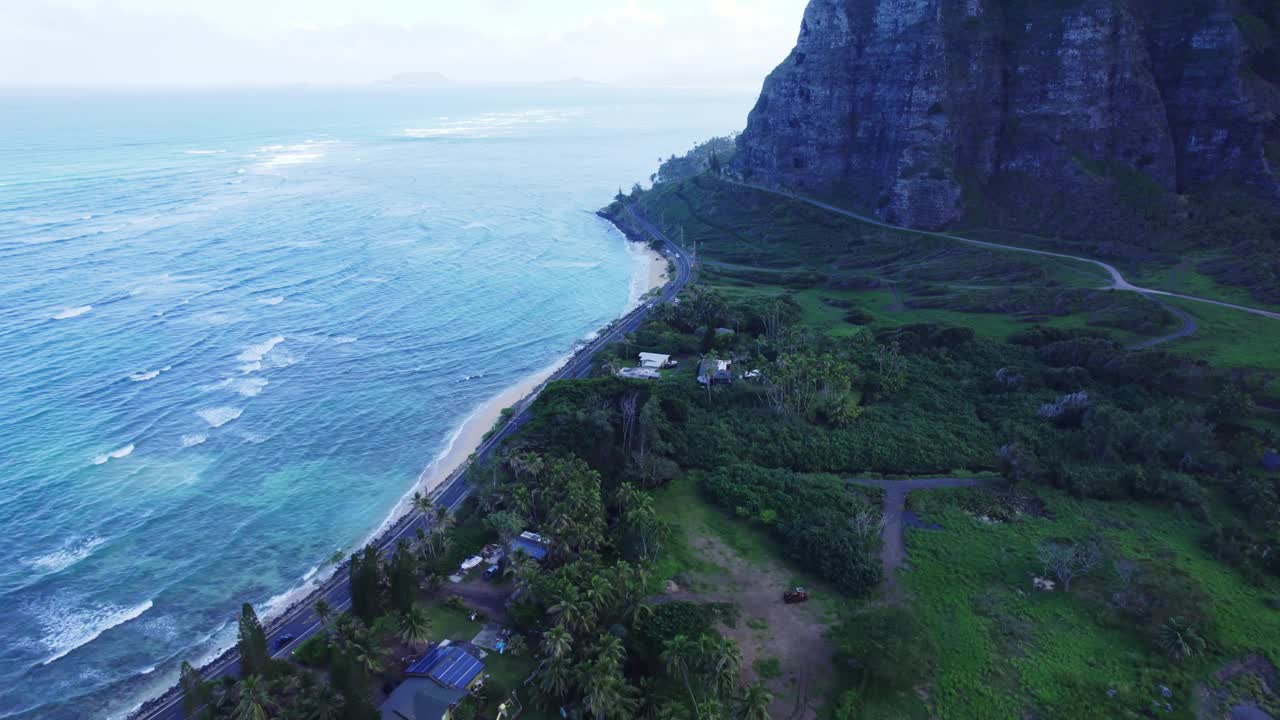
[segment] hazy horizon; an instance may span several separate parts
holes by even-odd
[[[191,88],[341,87],[385,85],[397,75],[439,73],[458,85],[557,83],[575,79],[623,87],[749,87],[757,84],[794,46],[806,0],[562,0],[541,7],[512,0],[476,0],[461,6],[451,3],[416,3],[411,0],[376,0],[353,7],[341,0],[275,0],[267,3],[239,0],[206,3],[195,0],[17,0],[0,9],[0,87],[15,89],[50,88],[158,89]]]

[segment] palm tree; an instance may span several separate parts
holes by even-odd
[[[770,720],[769,706],[773,699],[772,693],[761,683],[757,682],[746,687],[736,706],[735,720]]]
[[[545,633],[543,637],[544,647],[548,655],[553,658],[561,658],[566,656],[571,652],[573,639],[571,634],[561,627],[555,627]]]
[[[384,656],[387,652],[374,642],[354,643],[350,648],[352,659],[372,675],[381,672]]]
[[[736,684],[741,664],[741,654],[736,644],[731,640],[718,636],[702,635],[697,644],[697,653],[702,665],[706,695],[716,697],[725,697]]]
[[[433,504],[429,497],[420,492],[415,492],[412,501],[412,507],[417,511],[421,513],[426,517],[430,518],[432,512]]]
[[[320,598],[315,602],[314,611],[319,621],[322,626],[327,626],[332,616],[333,610],[330,604],[324,598]]]
[[[620,667],[622,661],[625,657],[626,653],[621,641],[617,636],[610,634],[606,634],[601,638],[597,653],[597,657],[603,661],[607,662],[612,665]]]
[[[678,635],[665,642],[661,658],[664,668],[668,674],[674,678],[682,680],[690,697],[691,702],[697,703],[689,678],[689,674],[693,660],[697,653],[697,645],[685,635]]]
[[[1175,662],[1180,662],[1189,658],[1194,655],[1203,653],[1206,648],[1207,644],[1195,627],[1180,617],[1171,617],[1160,627],[1158,639],[1159,644]]]
[[[602,658],[586,668],[582,675],[583,702],[587,710],[598,720],[602,720],[607,717],[628,717],[635,703],[629,692],[630,688],[623,678],[618,664],[607,658]]]
[[[584,599],[593,607],[597,614],[604,615],[613,602],[615,593],[613,585],[600,575],[594,575],[589,582],[584,592]]]
[[[250,675],[241,681],[239,691],[239,701],[234,712],[234,720],[268,720],[267,707],[270,701],[266,689],[262,684],[258,676]]]
[[[562,700],[566,697],[572,686],[573,674],[567,657],[552,657],[544,663],[540,673],[539,682],[541,689],[556,698]]]
[[[421,606],[415,605],[406,612],[399,615],[397,619],[397,629],[399,637],[409,645],[423,645],[430,639],[431,627],[431,618]]]
[[[345,717],[342,698],[331,688],[326,686],[307,696],[303,711],[303,717],[307,720],[338,720]]]
[[[557,616],[557,623],[573,632],[585,633],[594,625],[595,619],[594,607],[587,601],[580,599],[576,588],[570,588],[563,598],[557,603],[548,608],[548,614]]]

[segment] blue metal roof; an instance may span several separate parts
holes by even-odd
[[[511,542],[511,548],[513,551],[520,551],[532,558],[539,561],[546,558],[548,554],[548,548],[544,545],[519,537],[515,537]]]
[[[484,668],[483,663],[459,647],[450,645],[442,647],[438,646],[410,666],[406,671],[406,675],[428,677],[445,687],[461,689],[466,688]]]

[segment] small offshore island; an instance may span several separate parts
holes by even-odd
[[[649,295],[564,362],[492,401],[461,431],[405,517],[342,566],[318,592],[265,627],[246,604],[236,650],[205,669],[184,665],[180,688],[136,711],[135,718],[696,718],[700,720],[927,718],[1280,718],[1280,229],[1280,13],[1273,4],[1070,0],[1044,7],[1008,2],[812,0],[796,48],[769,78],[742,134],[712,139],[658,167],[652,187],[620,192],[601,215],[653,251]]]

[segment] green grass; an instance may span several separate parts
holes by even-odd
[[[1192,301],[1173,298],[1161,299],[1191,314],[1199,325],[1193,336],[1165,345],[1162,349],[1194,358],[1207,360],[1216,367],[1229,368],[1243,368],[1280,372],[1280,321],[1235,310]]]
[[[913,506],[946,529],[940,532],[915,532],[907,535],[912,569],[903,577],[924,620],[940,647],[939,672],[932,694],[941,718],[1020,717],[1029,712],[1043,718],[1098,718],[1143,717],[1160,684],[1175,690],[1173,717],[1192,718],[1194,684],[1227,659],[1257,650],[1280,662],[1280,614],[1263,604],[1279,587],[1249,587],[1234,571],[1211,558],[1198,546],[1203,527],[1171,512],[1130,503],[1092,502],[1045,494],[1054,520],[1034,518],[1015,523],[990,525],[973,520],[951,503],[955,490],[913,495]],[[1092,533],[1104,537],[1114,553],[1129,558],[1171,563],[1189,575],[1211,598],[1220,644],[1213,656],[1173,666],[1124,617],[1108,607],[1110,565],[1074,583],[1071,594],[1032,592],[1029,579],[1041,571],[1035,548],[1044,540],[1085,537]]]
[[[1243,287],[1220,284],[1212,277],[1202,273],[1196,268],[1200,264],[1217,256],[1212,253],[1196,253],[1185,256],[1182,263],[1170,266],[1142,268],[1131,272],[1130,281],[1140,286],[1247,306],[1260,307],[1270,309]]]
[[[432,635],[433,640],[469,641],[482,629],[483,625],[468,619],[469,612],[449,607],[440,601],[423,605],[426,612],[431,621]]]
[[[970,327],[981,337],[1005,341],[1010,335],[1036,325],[1066,329],[1090,328],[1087,315],[1081,314],[1043,318],[1031,323],[1011,315],[996,313],[975,313],[938,309],[921,309],[902,307],[892,288],[882,288],[858,291],[850,290],[809,289],[790,291],[777,287],[758,286],[750,288],[732,287],[721,288],[728,297],[772,297],[792,292],[802,311],[801,323],[836,337],[851,336],[863,331],[845,320],[848,309],[832,306],[822,300],[828,298],[850,301],[873,317],[873,322],[868,327],[874,331],[909,324],[926,323]],[[1113,328],[1102,328],[1119,342],[1128,344],[1143,340],[1145,336]]]
[[[763,680],[768,680],[780,677],[783,673],[780,661],[776,658],[771,657],[756,660],[752,665],[758,676]]]

